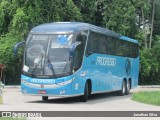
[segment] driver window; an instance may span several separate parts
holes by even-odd
[[[78,46],[77,47],[75,51],[74,67],[74,70],[77,70],[81,67],[84,53],[85,47],[87,36],[87,31],[80,31],[77,35],[76,41],[78,42],[78,41],[82,43]]]

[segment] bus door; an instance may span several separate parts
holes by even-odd
[[[73,70],[75,73],[76,80],[74,81],[72,91],[73,94],[77,94],[81,91],[78,89],[82,88],[82,83],[83,85],[82,81],[83,83],[83,78],[80,76],[82,68],[83,60],[84,53],[86,41],[88,32],[86,31],[80,31],[79,33],[78,31],[76,38],[76,42],[80,42],[80,43],[76,48],[74,53],[73,66]],[[80,70],[79,72],[75,72],[79,70]]]

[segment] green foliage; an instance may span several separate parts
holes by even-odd
[[[138,92],[133,94],[132,99],[139,102],[148,104],[160,106],[160,91],[152,91],[148,92]]]
[[[156,0],[156,7],[154,27],[153,36],[153,45],[157,45],[149,50],[144,50],[144,34],[140,26],[142,26],[142,7],[144,11],[145,20],[149,21],[146,23],[151,23],[150,19],[152,8],[152,4],[147,0],[89,0],[28,0],[0,0],[0,56],[0,62],[7,66],[5,73],[7,82],[13,84],[11,81],[19,81],[21,64],[22,64],[22,50],[19,55],[16,59],[13,55],[13,48],[16,43],[20,41],[24,41],[26,39],[27,35],[32,28],[38,25],[43,23],[63,21],[80,21],[89,23],[108,28],[114,31],[132,38],[137,38],[139,41],[141,50],[140,54],[141,56],[140,79],[140,84],[160,84],[159,80],[160,78],[160,69],[159,64],[160,54],[160,48],[158,45],[160,41],[160,35],[158,27],[160,23],[160,15],[159,13],[160,3]]]
[[[154,43],[153,41],[154,45],[156,44],[160,44],[160,35],[155,35],[154,38]]]
[[[47,0],[40,0],[42,1],[36,0],[31,0],[33,1],[25,0],[11,0],[13,1],[7,0],[1,0],[0,3],[0,15],[1,13],[0,20],[0,55],[1,55],[0,59],[0,63],[6,65],[5,75],[6,77],[6,84],[16,84],[20,82],[20,78],[22,59],[21,61],[22,55],[22,50],[20,53],[18,57],[13,56],[13,50],[14,46],[17,42],[25,40],[27,35],[28,34],[30,29],[39,24],[50,22],[61,21],[82,21],[82,16],[77,6],[75,6],[72,0],[66,0],[66,3],[62,0],[57,1],[53,0],[45,1]]]
[[[29,17],[24,13],[24,9],[22,8],[18,8],[16,11],[16,12],[13,17],[11,24],[11,30],[16,32],[13,33],[16,34],[18,36],[23,36],[27,33],[28,29],[28,19]]]
[[[11,14],[13,14],[14,8],[14,7],[10,2],[6,0],[2,0],[0,3],[0,15],[1,13],[0,18],[0,34],[4,34],[4,33],[8,32],[9,26],[11,19]]]
[[[104,27],[105,26],[114,31],[128,36],[133,37],[137,34],[136,19],[136,10],[131,1],[125,0],[116,0],[112,1],[108,0],[102,0],[104,4],[104,12],[102,13],[104,17],[103,18],[104,22],[103,20]]]
[[[155,12],[155,16],[154,25],[154,30],[153,31],[154,35],[159,35],[160,33],[160,28],[159,30],[160,22],[160,1],[158,0],[156,0],[156,5],[155,10],[156,8]]]
[[[96,22],[95,19],[96,21],[96,17],[97,5],[98,1],[96,0],[88,1],[90,0],[73,0],[75,5],[77,6],[81,13],[83,18],[82,21],[85,22],[93,24],[97,23]]]
[[[160,60],[159,62],[160,56],[160,44],[158,44],[153,47],[154,48],[149,49],[145,49],[140,52],[141,59],[140,60],[140,84],[146,84],[151,85],[156,84],[160,84]]]
[[[12,84],[19,83],[18,80],[19,80],[18,77],[19,79],[20,70],[21,62],[22,62],[20,58],[21,58],[20,55],[17,57],[16,58],[13,54],[13,50],[14,46],[18,41],[16,40],[20,39],[16,36],[14,36],[10,33],[7,33],[9,34],[5,34],[7,35],[0,38],[0,54],[1,52],[0,63],[7,65],[6,66],[5,73],[6,77],[6,81],[7,85],[8,83]],[[13,78],[15,79],[12,79]]]
[[[19,117],[12,117],[14,118],[10,117],[0,117],[0,120],[27,120],[27,118],[21,118],[23,117],[17,118]]]

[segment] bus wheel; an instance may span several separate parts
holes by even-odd
[[[47,99],[48,101],[48,96],[42,96],[42,100],[46,101]]]
[[[84,95],[80,96],[80,101],[82,102],[86,102],[88,98],[89,93],[88,88],[88,83],[86,82],[84,90]]]
[[[124,96],[126,92],[126,83],[123,79],[122,87],[119,93],[121,95],[119,96]]]
[[[125,94],[128,95],[130,92],[130,87],[131,89],[130,82],[129,80],[126,85],[126,90]]]

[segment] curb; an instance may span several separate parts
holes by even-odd
[[[160,88],[160,85],[145,85],[143,86],[139,86],[136,88]]]
[[[18,85],[6,85],[5,84],[4,89],[7,88],[20,88],[22,86]]]

